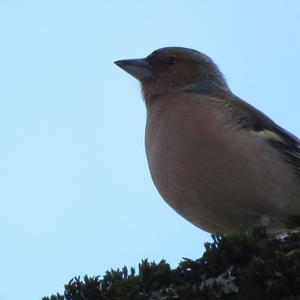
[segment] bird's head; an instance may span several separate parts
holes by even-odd
[[[116,64],[141,82],[143,94],[146,99],[155,95],[163,95],[175,92],[187,90],[193,91],[204,89],[221,87],[222,88],[228,88],[226,82],[216,64],[206,55],[195,50],[181,47],[166,47],[155,51],[145,58],[139,59],[130,59],[115,61]]]

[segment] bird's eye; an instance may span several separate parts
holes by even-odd
[[[175,57],[169,57],[166,59],[166,63],[169,65],[173,65],[176,64],[177,60]]]

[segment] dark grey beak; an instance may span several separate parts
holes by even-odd
[[[141,81],[141,80],[152,76],[151,66],[149,64],[145,59],[128,59],[124,60],[121,60],[114,62],[115,64],[124,70],[137,79]]]

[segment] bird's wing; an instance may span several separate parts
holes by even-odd
[[[265,139],[271,146],[277,149],[287,161],[289,163],[292,165],[298,175],[300,176],[300,140],[295,136],[282,128],[260,111],[244,101],[232,95],[229,100],[233,102],[233,107],[236,107],[236,114],[238,123],[240,127],[250,130],[251,134],[258,136]],[[240,114],[237,112],[241,112]]]

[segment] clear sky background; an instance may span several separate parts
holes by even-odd
[[[300,132],[299,112],[300,108],[299,84],[300,50],[300,1],[238,1],[193,0],[189,1],[108,1],[46,0],[26,1],[0,0],[0,195],[0,300],[31,300],[63,291],[63,285],[76,275],[102,275],[106,269],[137,265],[142,258],[158,261],[164,258],[175,266],[182,257],[196,258],[202,255],[204,242],[210,240],[210,236],[187,222],[164,203],[151,181],[144,152],[145,109],[137,81],[112,63],[119,59],[143,57],[158,48],[166,46],[183,46],[197,49],[212,57],[224,73],[234,93],[259,108],[281,125],[299,136]]]

